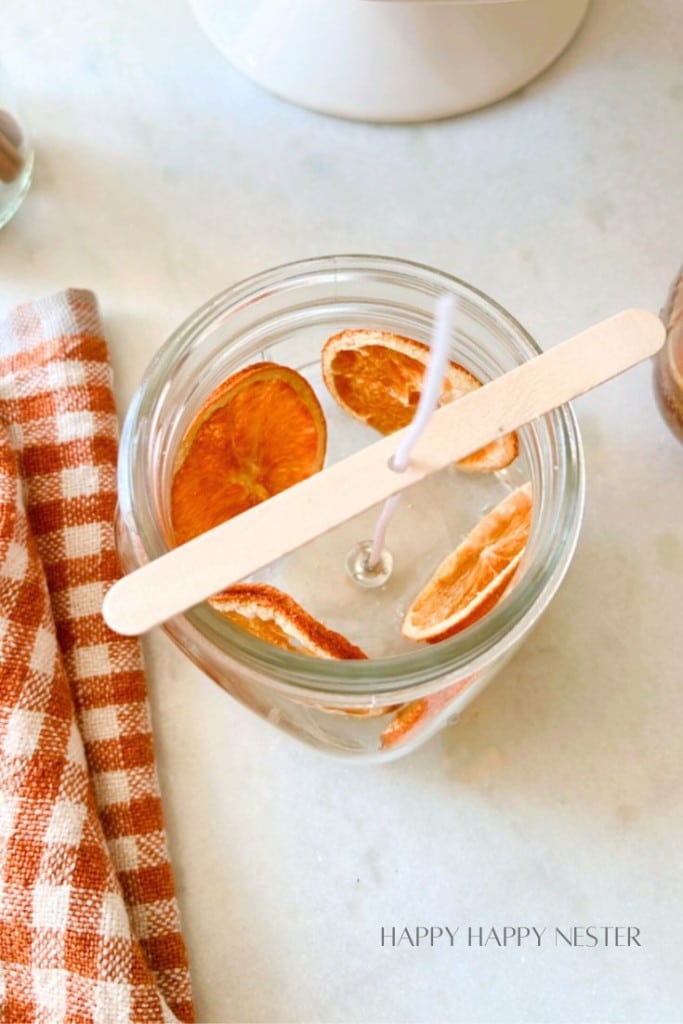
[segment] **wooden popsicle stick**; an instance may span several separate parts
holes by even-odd
[[[414,448],[409,467],[401,474],[389,469],[389,461],[398,446],[398,431],[156,559],[118,581],[105,596],[103,615],[112,629],[127,636],[141,633],[184,611],[357,514],[559,406],[614,377],[654,354],[663,344],[665,333],[661,320],[650,312],[633,308],[600,323],[436,411]]]

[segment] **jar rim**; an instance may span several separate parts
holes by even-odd
[[[208,644],[248,668],[277,678],[279,684],[290,690],[362,695],[370,684],[374,693],[403,690],[444,675],[466,670],[473,673],[516,643],[528,631],[554,595],[567,570],[578,540],[585,494],[585,470],[580,436],[573,410],[567,404],[540,418],[554,438],[561,456],[550,480],[542,475],[540,483],[555,494],[553,502],[541,500],[539,517],[533,525],[525,574],[487,615],[459,634],[441,642],[387,658],[355,661],[317,659],[270,645],[230,624],[217,631],[214,613],[200,606],[170,620],[164,628],[190,656]],[[212,297],[181,323],[155,355],[141,381],[128,410],[122,431],[118,469],[119,514],[124,523],[132,523],[140,548],[137,565],[169,549],[158,521],[144,511],[144,494],[136,467],[142,429],[153,429],[155,411],[167,377],[180,358],[201,339],[203,332],[233,311],[257,306],[259,300],[279,289],[293,290],[305,283],[331,281],[340,274],[377,275],[397,285],[405,284],[435,297],[445,291],[463,296],[502,322],[514,342],[517,356],[527,360],[543,351],[521,324],[503,307],[479,289],[454,276],[418,262],[386,256],[348,254],[317,257],[286,263],[243,279]]]

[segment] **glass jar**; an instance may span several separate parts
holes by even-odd
[[[7,79],[0,64],[0,229],[6,224],[18,209],[30,186],[32,175],[34,155],[26,127],[20,116]]]
[[[655,361],[655,392],[659,406],[666,421],[675,435],[683,442],[683,268],[673,286],[663,316],[667,332],[667,338],[664,346],[658,354]]]
[[[555,593],[568,568],[577,541],[584,500],[584,461],[576,422],[570,407],[563,407],[520,430],[520,457],[507,471],[512,486],[530,477],[535,497],[531,536],[514,586],[485,617],[455,637],[396,656],[364,661],[321,660],[269,645],[229,623],[205,603],[166,623],[165,629],[182,651],[229,693],[276,726],[321,749],[361,761],[389,759],[414,749],[455,717],[483,689],[531,629]],[[539,348],[521,325],[491,299],[463,282],[424,265],[380,257],[333,256],[286,265],[239,283],[210,300],[180,326],[158,352],[135,394],[123,428],[119,458],[117,536],[122,565],[127,572],[169,550],[169,495],[175,455],[187,426],[213,389],[237,369],[260,358],[301,367],[319,359],[322,340],[346,327],[378,327],[424,341],[429,339],[436,297],[448,291],[458,298],[458,326],[452,356],[482,380],[492,379],[538,354]],[[319,585],[334,588],[334,580],[322,580]]]

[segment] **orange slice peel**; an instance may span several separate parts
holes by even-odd
[[[329,338],[322,349],[322,366],[325,383],[332,396],[347,413],[385,435],[407,426],[413,418],[421,393],[423,379],[431,349],[423,343],[390,332],[366,329],[344,331]],[[460,469],[479,472],[492,472],[506,467],[517,457],[519,450],[518,436],[513,432],[493,442],[458,463]],[[445,377],[440,405],[448,403],[481,386],[480,382],[470,371],[450,360]]]
[[[246,367],[230,377],[212,392],[193,420],[183,438],[176,457],[171,492],[171,519],[176,543],[183,543],[308,477],[322,468],[325,456],[327,433],[323,411],[313,389],[299,373],[289,367],[263,362]]]
[[[529,537],[532,514],[531,486],[528,482],[509,494],[479,522],[462,542],[440,565],[409,607],[402,625],[402,634],[412,640],[436,643],[461,631],[482,617],[497,604],[507,589],[520,564]]]
[[[400,707],[383,731],[380,738],[380,745],[382,749],[390,749],[407,740],[420,724],[424,725],[449,704],[479,678],[480,673],[477,672],[447,687],[443,690],[424,698],[420,698]]]
[[[209,604],[229,621],[256,637],[287,650],[320,658],[341,660],[368,659],[361,649],[339,633],[330,629],[312,616],[289,595],[271,585],[260,583],[242,583],[230,587],[209,599]]]

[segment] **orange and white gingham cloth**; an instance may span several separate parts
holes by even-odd
[[[100,1022],[192,1020],[193,1007],[185,948],[182,940],[162,816],[145,685],[139,644],[109,632],[100,613],[104,592],[120,572],[114,547],[115,473],[117,427],[108,354],[92,293],[73,290],[20,307],[0,324],[0,1020],[7,1022]]]

